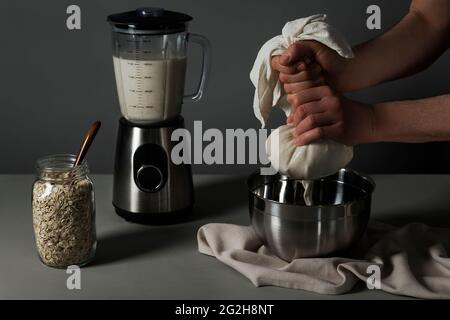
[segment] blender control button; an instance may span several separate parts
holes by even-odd
[[[163,8],[155,7],[145,7],[136,9],[137,16],[144,17],[160,17],[164,15],[164,10]]]
[[[142,165],[137,172],[136,177],[136,182],[138,186],[142,191],[147,192],[155,192],[159,190],[163,186],[164,178],[163,174],[159,168],[155,166],[151,165]]]

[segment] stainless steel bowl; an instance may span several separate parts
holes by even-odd
[[[291,179],[285,176],[277,175],[268,176],[255,172],[248,179],[250,217],[255,231],[265,245],[269,247],[271,251],[282,259],[288,261],[298,258],[327,256],[344,251],[359,241],[365,230],[370,216],[371,202],[371,196],[375,188],[375,184],[371,178],[349,169],[341,169],[338,173],[315,181],[313,186],[312,205],[306,206],[303,196],[304,189],[300,180]]]

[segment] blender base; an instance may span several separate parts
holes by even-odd
[[[194,203],[194,191],[191,167],[189,163],[174,164],[171,159],[171,154],[174,147],[178,142],[171,139],[172,134],[176,129],[184,128],[182,116],[178,117],[169,121],[163,121],[149,125],[136,125],[121,118],[119,124],[114,171],[113,196],[112,201],[118,215],[129,221],[145,224],[170,224],[185,220]]]
[[[122,218],[129,222],[148,225],[165,225],[181,223],[188,221],[192,217],[193,207],[192,205],[188,207],[180,210],[168,212],[152,213],[138,213],[126,211],[114,206],[117,214]]]

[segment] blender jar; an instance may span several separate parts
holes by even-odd
[[[210,48],[209,41],[202,36],[186,32],[187,24],[192,18],[187,15],[158,8],[141,8],[133,11],[111,15],[107,18],[112,27],[113,53],[113,59],[119,103],[123,117],[134,124],[149,124],[174,118],[181,113],[181,106],[185,97],[195,102],[201,99],[205,88],[210,58]],[[203,55],[201,76],[196,93],[184,95],[187,58],[187,47],[189,40],[198,44],[202,47]]]

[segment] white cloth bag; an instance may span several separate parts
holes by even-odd
[[[275,37],[266,42],[259,51],[250,74],[250,78],[255,88],[254,102],[253,106],[255,115],[264,127],[273,107],[280,107],[288,117],[292,109],[286,99],[286,95],[278,78],[279,74],[271,68],[271,58],[276,55],[280,55],[293,43],[300,40],[315,40],[329,47],[345,58],[353,58],[353,52],[348,44],[338,31],[326,22],[326,15],[320,14],[287,22],[282,30],[282,34]],[[330,140],[323,140],[299,147],[295,146],[292,141],[292,126],[284,125],[275,130],[269,137],[266,146],[267,155],[275,169],[282,174],[301,180],[312,180],[323,177],[336,172],[341,168],[346,166],[353,156],[353,148]]]

